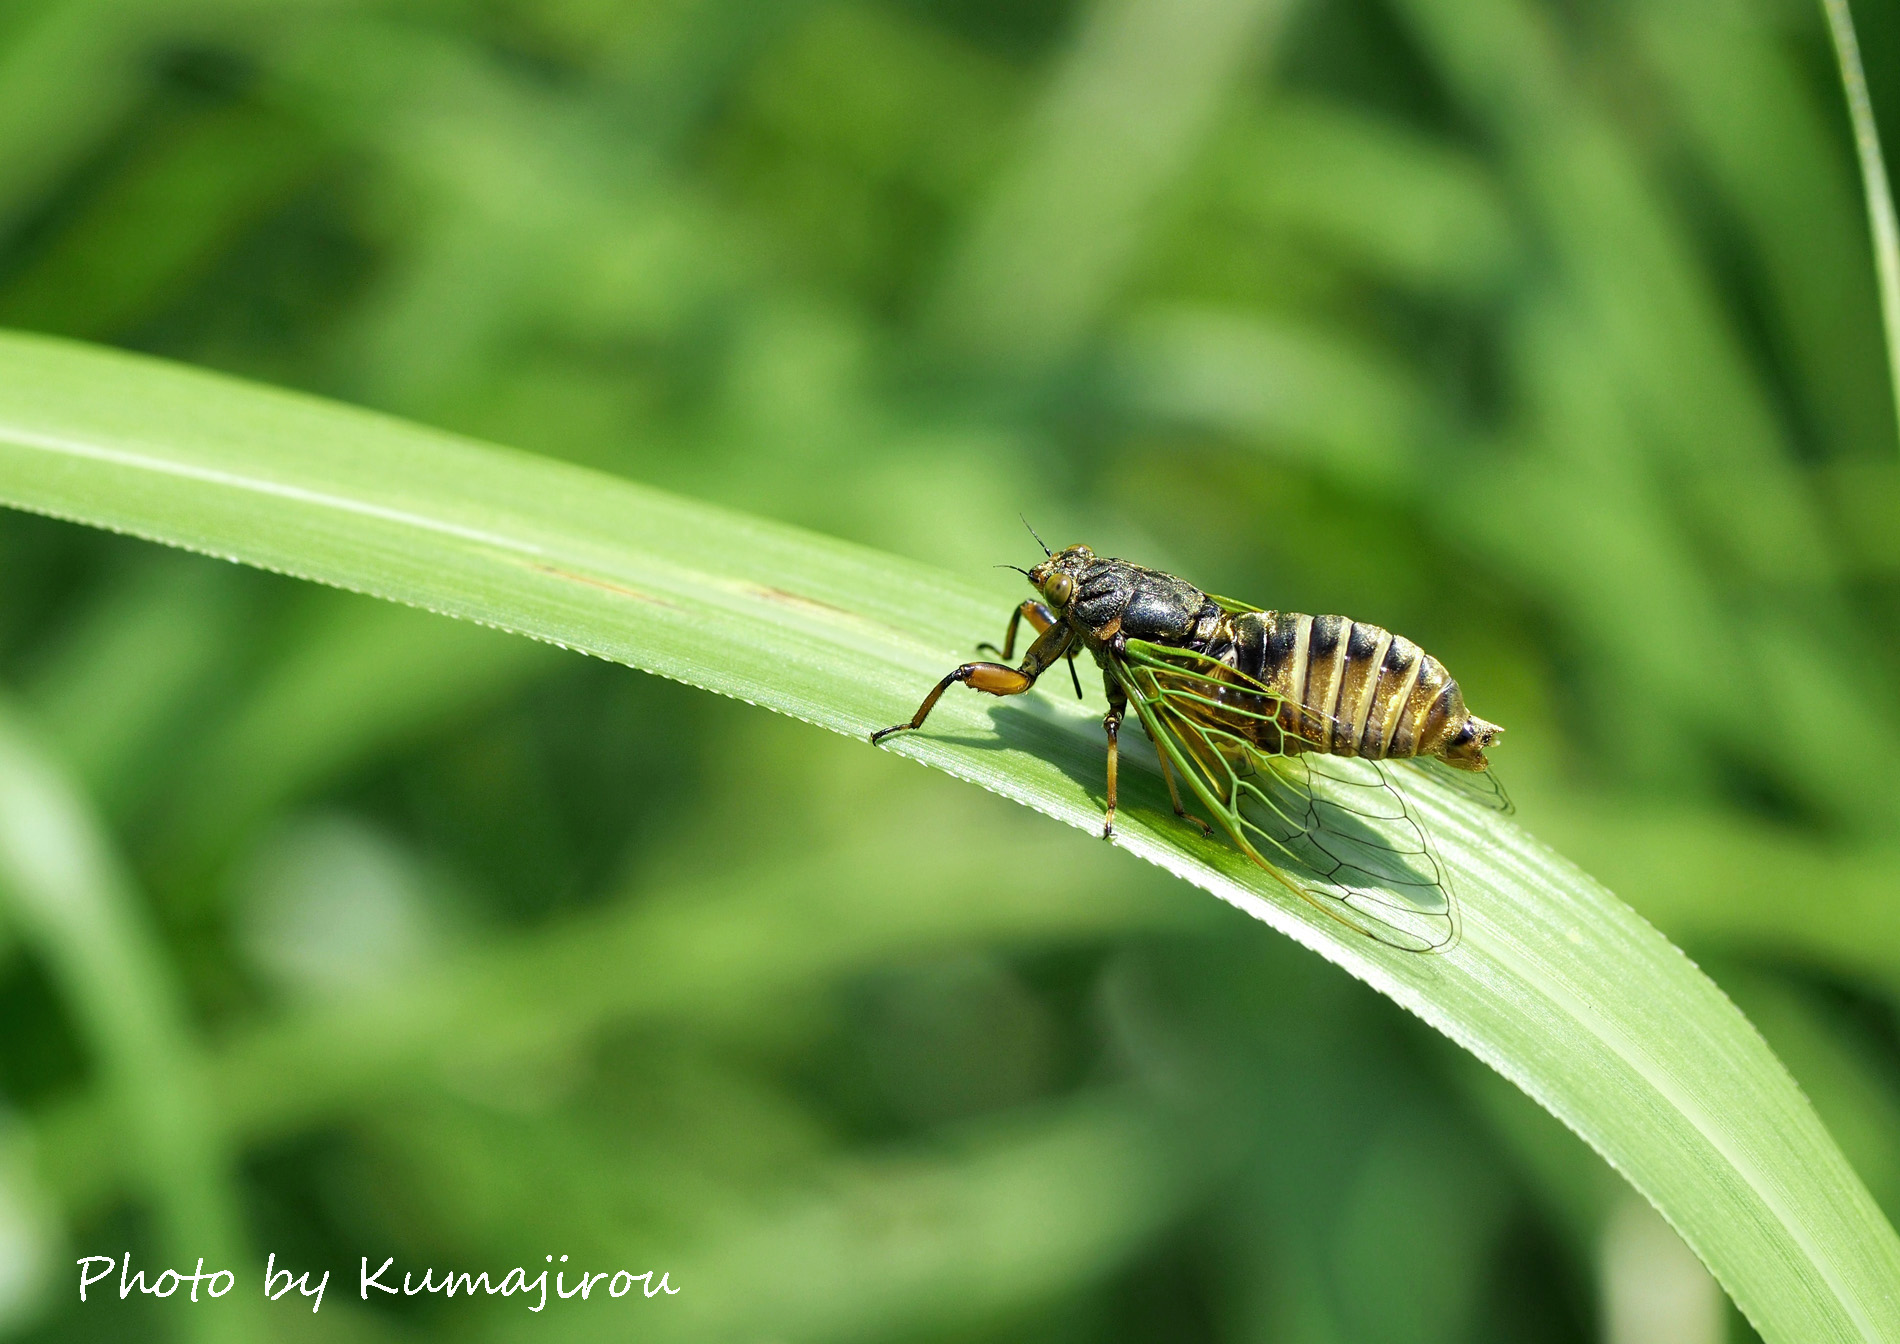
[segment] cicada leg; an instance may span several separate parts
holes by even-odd
[[[1188,812],[1183,805],[1167,752],[1157,742],[1156,751],[1164,781],[1168,789],[1175,814],[1180,818],[1193,823],[1201,830],[1204,838],[1212,838],[1214,834],[1213,827],[1200,817]]]
[[[1112,838],[1118,797],[1119,730],[1128,705],[1128,694],[1116,679],[1104,673],[1104,686],[1111,707],[1103,722],[1107,738],[1107,785],[1106,818],[1103,834],[1104,839]],[[1166,752],[1157,744],[1157,755],[1175,815],[1198,826],[1205,837],[1211,837],[1214,830],[1203,820],[1185,810]]]
[[[979,643],[976,647],[978,652],[991,651],[1006,661],[1013,657],[1013,648],[1021,622],[1027,620],[1038,635],[1047,631],[1057,620],[1052,611],[1043,603],[1030,599],[1023,602],[1012,614],[1008,623],[1003,644],[1000,649],[988,642]]]
[[[1156,753],[1163,778],[1168,790],[1175,815],[1196,825],[1202,832],[1204,837],[1212,837],[1215,831],[1207,822],[1185,809],[1168,755],[1159,742],[1155,742]],[[1127,694],[1114,679],[1105,675],[1104,680],[1112,705],[1118,701],[1125,707]],[[1154,740],[1146,720],[1141,719],[1144,730]]]
[[[1039,636],[1057,623],[1057,618],[1047,605],[1031,599],[1025,601],[1013,612],[1007,627],[1004,643],[1000,649],[986,641],[975,646],[978,652],[991,651],[1006,661],[1013,656],[1013,649],[1020,623],[1026,619]],[[1083,698],[1075,665],[1075,652],[1072,648],[1066,655],[1077,699]]]
[[[1067,626],[1057,624],[1045,629],[1028,651],[1020,667],[1014,668],[995,662],[966,663],[945,676],[927,695],[910,721],[880,729],[869,735],[875,744],[893,733],[920,728],[939,699],[950,686],[961,683],[993,695],[1006,696],[1021,694],[1032,688],[1041,674],[1067,653],[1075,634]]]

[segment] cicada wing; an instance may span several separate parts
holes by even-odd
[[[1514,814],[1515,806],[1494,770],[1489,768],[1482,771],[1461,770],[1433,757],[1417,757],[1402,763],[1434,782],[1471,801],[1505,815]]]
[[[1129,658],[1115,669],[1150,736],[1188,781],[1190,789],[1250,858],[1326,915],[1386,945],[1418,953],[1447,951],[1458,938],[1458,916],[1447,869],[1433,847],[1428,831],[1386,764],[1318,754],[1281,731],[1275,717],[1281,699],[1264,686],[1201,654],[1129,642]]]
[[[1281,759],[1263,792],[1284,797],[1262,814],[1262,825],[1296,824],[1297,830],[1282,842],[1306,864],[1311,882],[1325,895],[1384,927],[1372,935],[1407,950],[1442,952],[1457,944],[1459,917],[1450,871],[1437,851],[1429,829],[1413,805],[1391,763],[1319,754],[1303,754]]]

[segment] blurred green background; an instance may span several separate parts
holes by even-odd
[[[1424,642],[1511,733],[1497,757],[1527,825],[1613,886],[1695,956],[1763,1028],[1891,1217],[1900,1207],[1900,459],[1851,146],[1819,9],[1800,0],[778,0],[13,0],[0,9],[0,323],[116,344],[360,403],[852,538],[977,578],[1036,554],[1016,517],[1266,605],[1372,619]],[[87,975],[0,921],[0,1336],[11,1339],[1006,1341],[1662,1341],[1750,1338],[1684,1249],[1593,1155],[1496,1077],[1370,991],[1233,912],[1088,838],[878,752],[733,703],[496,633],[45,520],[0,515],[0,715],[77,797],[122,874],[109,915],[142,971]],[[497,1273],[551,1255],[599,1269],[668,1270],[679,1297],[611,1304],[357,1298],[357,1260]],[[75,1301],[75,1256],[130,1252],[151,1271],[207,1255],[240,1271],[239,1303]],[[1899,115],[1900,9],[1857,6],[1877,104]],[[264,1255],[334,1274],[320,1313],[258,1297]],[[128,1131],[109,1103],[128,1075],[165,1104]],[[156,1184],[127,1153],[188,1155]]]

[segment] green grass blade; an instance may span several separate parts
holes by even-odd
[[[936,677],[1001,625],[1010,590],[968,587],[920,565],[552,462],[489,448],[378,416],[139,359],[45,340],[0,337],[0,500],[495,625],[659,673],[853,735],[904,718]],[[1202,841],[1174,822],[1158,777],[1128,769],[1119,844],[1284,931],[1402,1004],[1503,1073],[1589,1141],[1665,1212],[1769,1341],[1900,1340],[1900,1244],[1784,1069],[1723,994],[1644,921],[1513,823],[1446,796],[1422,804],[1461,883],[1464,941],[1445,957],[1407,955],[1349,934],[1283,892],[1224,843]],[[889,747],[1081,828],[1099,828],[1103,757],[1094,711],[1042,694],[1004,703],[960,692],[945,699],[928,730]]]
[[[1889,359],[1890,383],[1898,419],[1900,415],[1900,224],[1896,212],[1848,0],[1822,0],[1841,72],[1865,195]]]
[[[12,708],[0,702],[0,908],[48,969],[82,1028],[108,1096],[133,1144],[126,1158],[155,1206],[164,1264],[148,1266],[154,1275],[167,1265],[188,1269],[198,1255],[213,1271],[241,1266],[245,1253],[225,1136],[203,1095],[201,1061],[187,1025],[185,998],[169,973],[164,948],[87,804],[16,720]],[[233,1344],[250,1336],[249,1304],[239,1312],[189,1316],[179,1337],[214,1344]]]

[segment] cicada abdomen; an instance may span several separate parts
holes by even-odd
[[[1486,769],[1485,750],[1504,730],[1468,712],[1460,687],[1443,666],[1413,642],[1377,626],[1336,616],[1258,611],[1234,615],[1229,623],[1230,646],[1207,652],[1282,696],[1278,724],[1291,739],[1284,748],[1372,759],[1432,757],[1464,770]]]

